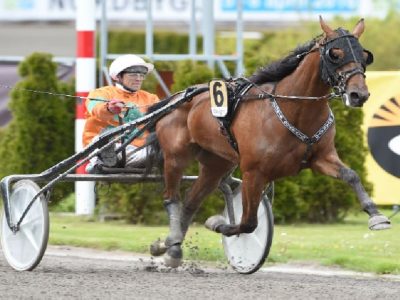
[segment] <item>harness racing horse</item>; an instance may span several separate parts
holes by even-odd
[[[180,266],[182,256],[181,245],[193,217],[205,197],[217,188],[223,178],[239,165],[242,175],[242,200],[243,212],[240,224],[236,225],[228,224],[222,216],[211,216],[206,223],[206,227],[226,236],[239,235],[253,232],[258,225],[257,212],[261,197],[266,184],[282,177],[295,175],[305,168],[342,180],[350,185],[356,193],[362,208],[369,216],[369,229],[376,230],[390,228],[390,220],[381,214],[366,192],[356,172],[344,165],[338,156],[334,143],[335,130],[334,119],[328,103],[331,88],[341,96],[346,106],[360,108],[369,97],[364,74],[366,66],[373,61],[372,53],[362,48],[358,40],[364,30],[364,23],[362,19],[357,23],[352,33],[341,28],[333,30],[320,17],[320,25],[324,34],[297,48],[290,55],[259,70],[247,79],[249,86],[241,96],[241,101],[229,129],[235,141],[234,146],[221,131],[220,122],[210,113],[210,92],[205,92],[193,98],[157,121],[156,133],[164,158],[164,176],[165,180],[164,205],[169,216],[170,232],[164,243],[154,243],[151,248],[151,253],[156,256],[166,253],[164,257],[167,265],[174,267]],[[182,207],[180,207],[179,188],[184,170],[194,158],[199,162],[199,175],[187,195]]]

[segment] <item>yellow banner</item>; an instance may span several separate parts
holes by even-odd
[[[364,113],[364,122],[363,127],[369,151],[366,161],[368,174],[368,179],[374,184],[374,193],[373,198],[375,203],[383,205],[391,205],[400,204],[400,72],[396,71],[388,71],[386,72],[367,72],[367,83],[371,95],[368,101],[364,105],[363,109]]]

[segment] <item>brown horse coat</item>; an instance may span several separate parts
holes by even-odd
[[[304,167],[308,167],[317,172],[341,179],[350,184],[356,192],[362,207],[370,216],[370,229],[381,229],[391,227],[387,218],[381,215],[365,191],[357,174],[343,164],[337,154],[334,143],[335,127],[331,126],[317,143],[313,143],[308,154],[306,144],[285,127],[272,107],[271,100],[250,100],[251,95],[266,94],[283,95],[274,97],[287,120],[296,128],[311,138],[326,121],[330,113],[328,95],[332,86],[339,90],[348,106],[361,106],[370,97],[365,81],[364,69],[370,53],[363,50],[358,41],[364,29],[364,21],[360,20],[351,34],[343,29],[333,30],[320,18],[323,36],[314,40],[293,54],[270,66],[260,70],[248,79],[255,84],[247,93],[236,114],[231,127],[231,131],[237,141],[238,153],[229,143],[227,139],[221,132],[219,123],[210,111],[210,97],[208,93],[201,94],[176,109],[157,122],[156,131],[159,142],[164,154],[165,203],[170,219],[170,234],[166,240],[167,254],[179,261],[182,256],[180,246],[192,218],[204,198],[217,187],[223,177],[238,165],[242,173],[242,190],[243,212],[240,224],[236,225],[227,224],[220,218],[214,218],[208,223],[208,227],[227,236],[252,232],[257,226],[257,211],[263,190],[267,183],[282,177],[295,175]],[[187,195],[182,210],[179,209],[179,186],[184,170],[194,158],[200,163],[199,177]],[[287,99],[286,96],[295,96],[296,99]],[[307,97],[314,97],[312,101],[303,99]],[[306,163],[302,164],[306,152]]]

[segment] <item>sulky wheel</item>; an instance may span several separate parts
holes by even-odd
[[[18,271],[28,271],[32,270],[38,265],[42,258],[46,249],[49,235],[49,218],[47,202],[42,194],[32,205],[22,222],[18,231],[13,233],[8,226],[4,210],[3,211],[1,238],[1,243],[4,255],[11,267]],[[19,221],[22,214],[29,203],[40,189],[37,184],[30,180],[20,180],[13,186],[10,197],[10,215],[12,223],[15,224]]]
[[[224,236],[222,238],[223,245],[226,257],[233,269],[242,274],[250,274],[256,272],[263,264],[269,252],[272,243],[273,233],[273,225],[274,227],[272,208],[271,206],[274,187],[272,182],[263,195],[258,210],[258,226],[252,233],[236,235],[228,237]],[[241,184],[233,193],[233,209],[236,224],[239,224],[242,216],[242,203]],[[227,208],[226,206],[223,214],[227,223],[230,223]]]

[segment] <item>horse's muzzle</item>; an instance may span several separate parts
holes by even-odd
[[[370,94],[367,90],[366,92],[362,91],[349,91],[343,95],[343,100],[347,106],[354,107],[362,107],[363,105],[368,99],[370,95]]]

